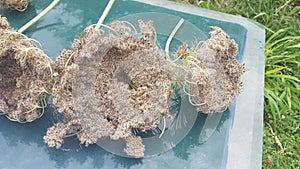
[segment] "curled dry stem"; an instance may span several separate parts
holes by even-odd
[[[73,57],[75,53],[74,51],[67,60],[64,67],[67,68],[68,65],[70,61]]]
[[[160,139],[162,137],[166,129],[166,120],[164,116],[162,117],[163,119],[163,129],[159,137]]]
[[[6,115],[8,114],[0,110],[0,116],[5,115]]]
[[[32,38],[26,38],[31,41],[32,41],[38,45],[41,50],[43,48],[41,43],[37,40]]]
[[[138,33],[136,29],[133,24],[127,21],[120,21],[122,22],[129,25],[134,31],[136,36],[137,36],[138,39]]]
[[[170,50],[169,52],[171,42],[173,38],[180,28],[184,22],[184,21],[183,17],[177,24],[169,36],[169,37],[166,43],[165,51],[167,55],[168,57],[170,52]]]
[[[113,32],[115,32],[115,30],[109,26],[105,24],[100,24],[100,26],[108,29]],[[97,24],[93,24],[89,26],[96,27],[97,25]]]
[[[207,102],[199,103],[194,103],[191,98],[191,95],[188,96],[190,104],[196,107],[205,105],[206,103]]]
[[[70,137],[72,137],[79,134],[85,130],[80,130],[71,134],[67,134],[64,136],[63,137],[64,139]]]
[[[199,72],[205,72],[203,68],[201,68],[198,64],[191,60],[188,60],[189,63],[191,63],[195,66],[201,71]]]

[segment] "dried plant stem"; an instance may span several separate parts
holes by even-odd
[[[198,64],[191,60],[190,60],[187,62],[191,63],[198,68],[201,72],[206,72],[202,69],[204,68],[201,68]]]
[[[10,36],[10,35],[15,34],[22,36],[24,39],[28,39],[28,37],[21,33],[20,32],[10,31],[9,34],[9,38]]]
[[[74,136],[82,132],[83,132],[83,130],[79,130],[81,131],[78,131],[74,133],[65,135],[63,138],[66,138]]]
[[[70,61],[74,55],[76,53],[72,53],[66,62],[64,67],[66,68],[68,65]]]
[[[198,107],[198,106],[202,106],[206,104],[205,102],[203,103],[193,103],[191,96],[187,97],[189,98],[189,101],[191,105]]]
[[[41,107],[37,105],[36,105],[34,106],[33,107],[33,108],[25,112],[22,112],[22,114],[28,114],[34,111],[39,108]]]
[[[52,77],[55,76],[52,68],[50,63],[47,64],[47,65],[50,71]]]
[[[54,0],[50,5],[39,14],[31,20],[18,30],[18,32],[22,33],[35,23],[39,20],[45,15],[53,8],[55,7],[60,0]]]
[[[171,33],[166,43],[165,50],[165,51],[167,55],[168,57],[169,55],[169,50],[171,42],[173,38],[180,28],[184,22],[184,19],[180,19],[180,20]]]
[[[182,55],[179,55],[176,59],[171,62],[175,63],[182,58]]]
[[[163,118],[163,129],[159,137],[160,139],[162,137],[166,128],[166,120],[164,116]]]
[[[98,22],[95,27],[95,28],[97,31],[100,27],[102,23],[103,25],[103,23],[105,19],[112,7],[115,1],[116,0],[110,0],[101,16],[98,21]]]
[[[5,115],[6,115],[8,114],[1,111],[0,112],[0,116]]]
[[[34,42],[38,45],[41,50],[42,48],[42,46],[40,42],[35,39],[31,38],[27,38],[30,40]]]
[[[11,121],[21,123],[26,123],[19,120],[9,117],[11,116],[6,115],[7,118]]]
[[[134,31],[136,35],[137,37],[138,35],[138,33],[135,27],[134,26],[134,25],[127,21],[121,21],[124,23],[129,25]]]
[[[186,59],[194,60],[200,63],[202,62],[198,59],[190,55],[186,57],[188,58]]]

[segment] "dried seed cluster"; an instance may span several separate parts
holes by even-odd
[[[115,140],[123,138],[127,141],[127,145],[124,151],[129,155],[135,157],[144,157],[144,146],[140,137],[133,134],[132,130],[137,127],[143,131],[157,127],[162,117],[164,116],[172,118],[167,109],[168,94],[171,89],[171,82],[170,78],[172,70],[172,66],[168,62],[163,59],[163,55],[155,46],[156,34],[153,22],[146,22],[139,20],[141,32],[138,36],[134,27],[126,22],[116,21],[110,25],[110,30],[107,36],[104,36],[104,31],[95,29],[91,27],[86,28],[84,32],[84,37],[75,40],[72,46],[73,50],[66,50],[62,52],[56,63],[56,70],[59,74],[59,80],[55,85],[53,89],[54,104],[59,107],[59,112],[63,112],[65,119],[65,124],[57,124],[49,129],[44,139],[47,144],[52,147],[60,147],[62,143],[63,134],[70,133],[69,126],[75,126],[77,136],[81,143],[87,145],[96,143],[99,138],[108,137]],[[81,84],[94,78],[92,85],[88,87],[94,89],[93,93],[89,93],[89,89],[82,88]],[[74,100],[79,104],[74,108]],[[89,98],[88,95],[94,95],[96,98]],[[93,108],[93,104],[97,104],[97,109]],[[85,96],[81,98],[75,98],[79,96]],[[90,68],[95,66],[94,70]],[[83,72],[89,72],[85,75]]]
[[[96,143],[100,138],[108,137],[114,140],[122,139],[126,141],[125,153],[130,156],[138,158],[144,156],[145,146],[140,136],[136,136],[133,131],[137,129],[144,131],[156,128],[163,117],[172,118],[168,110],[168,102],[172,79],[183,85],[184,90],[189,96],[190,101],[200,112],[209,113],[221,112],[231,105],[235,96],[241,91],[242,87],[240,77],[245,70],[244,65],[239,63],[236,58],[238,48],[236,43],[222,29],[215,27],[214,31],[210,32],[211,38],[204,42],[200,48],[191,53],[186,44],[179,47],[176,53],[177,58],[183,60],[183,65],[179,66],[168,61],[163,58],[164,54],[155,46],[156,34],[153,21],[145,22],[139,19],[140,34],[129,22],[117,21],[108,26],[109,31],[105,34],[104,30],[96,30],[92,27],[87,27],[84,31],[84,36],[73,41],[72,50],[63,50],[56,62],[54,68],[59,75],[52,90],[54,104],[58,107],[58,111],[64,115],[64,122],[56,124],[48,129],[44,139],[45,143],[50,147],[60,148],[66,137],[76,135],[82,144],[88,145]],[[34,41],[22,34],[12,30],[8,30],[9,24],[6,18],[0,16],[0,96],[0,113],[5,115],[11,120],[21,122],[31,122],[43,115],[38,109],[45,105],[40,103],[46,96],[49,85],[53,79],[52,61],[41,49],[37,48]],[[186,69],[180,70],[174,68],[183,67],[187,65]],[[7,3],[10,1],[2,1],[2,5]]]
[[[29,2],[29,0],[2,0],[1,5],[2,8],[11,8],[19,11],[23,11],[27,9]]]
[[[10,26],[9,22],[8,22],[6,17],[2,17],[0,14],[0,29],[6,29]]]
[[[138,157],[143,157],[144,155],[145,147],[142,143],[142,141],[141,137],[131,136],[126,138],[126,148],[124,150],[129,156]]]
[[[51,83],[52,77],[51,67],[52,61],[41,49],[37,48],[35,42],[24,35],[13,30],[4,29],[0,29],[0,105],[0,111],[4,114],[11,120],[21,122],[31,122],[40,117],[42,113],[37,109],[46,106],[41,101],[46,97],[48,86]],[[6,19],[1,18],[1,25],[5,25],[3,28],[7,27]]]
[[[214,31],[210,32],[211,38],[204,42],[201,48],[195,51],[194,55],[189,61],[189,69],[186,75],[184,87],[186,88],[188,85],[191,102],[197,106],[199,111],[205,113],[209,113],[222,112],[231,105],[236,95],[239,94],[242,88],[242,84],[240,80],[241,75],[243,74],[245,70],[244,65],[239,63],[235,58],[237,54],[238,47],[234,40],[230,39],[229,35],[224,32],[221,28],[214,27]]]

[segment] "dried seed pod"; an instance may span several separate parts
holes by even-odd
[[[63,51],[57,61],[55,69],[59,74],[59,79],[53,89],[53,100],[55,105],[59,107],[59,112],[63,113],[66,126],[72,120],[77,120],[76,127],[80,126],[80,131],[77,136],[81,143],[87,145],[96,143],[99,138],[105,137],[109,137],[116,140],[121,138],[128,139],[135,137],[132,131],[133,128],[138,128],[142,130],[146,130],[157,127],[160,120],[163,116],[171,117],[168,113],[167,108],[168,95],[171,87],[171,81],[169,77],[171,66],[163,59],[163,55],[155,46],[153,40],[157,37],[151,37],[156,35],[153,22],[145,22],[140,19],[139,23],[142,30],[140,37],[135,34],[136,30],[130,23],[119,21],[113,22],[109,27],[108,36],[104,36],[104,31],[100,30],[96,30],[92,27],[85,28],[84,37],[74,40],[73,49]],[[55,136],[51,134],[52,127],[43,140],[51,147],[55,142],[60,146],[60,136]],[[138,154],[134,155],[130,153],[129,149],[135,149],[135,144],[127,144],[126,152],[131,156],[142,157],[144,149]],[[57,142],[48,137],[58,138]]]
[[[2,8],[10,8],[20,11],[25,11],[27,9],[29,2],[29,0],[2,0],[1,5]]]
[[[240,77],[245,71],[244,65],[239,63],[235,58],[237,54],[238,47],[234,40],[231,40],[228,34],[227,34],[220,28],[214,27],[214,31],[210,32],[211,38],[204,42],[201,48],[195,51],[195,57],[190,57],[189,61],[189,70],[185,78],[185,82],[184,86],[189,88],[189,92],[191,103],[197,106],[199,111],[206,113],[222,112],[231,105],[233,101],[235,96],[240,93],[242,86],[240,79]]]
[[[0,46],[2,46],[0,53],[0,96],[1,94],[0,103],[0,111],[4,113],[10,120],[21,122],[31,122],[40,117],[42,113],[39,108],[45,108],[45,98],[47,94],[49,85],[52,80],[52,71],[51,67],[52,63],[51,59],[40,49],[36,47],[36,42],[22,34],[12,30],[4,29],[0,29]]]

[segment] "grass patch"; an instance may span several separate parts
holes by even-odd
[[[265,79],[265,83],[264,132],[263,157],[263,168],[300,168],[300,122],[300,72],[300,35],[299,31],[300,27],[300,2],[296,0],[271,0],[259,1],[249,0],[245,1],[233,0],[210,0],[206,1],[192,0],[176,0],[179,2],[187,3],[195,5],[199,7],[242,16],[256,21],[264,25],[266,30],[266,46]]]

